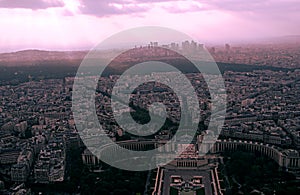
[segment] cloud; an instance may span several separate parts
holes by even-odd
[[[252,12],[256,12],[258,13],[263,12],[268,13],[277,11],[279,12],[286,13],[286,11],[299,11],[300,7],[299,1],[295,0],[253,0],[249,1],[235,0],[207,0],[205,2],[211,5],[211,6],[221,10],[228,10],[238,12],[248,11]]]
[[[0,8],[22,8],[35,10],[40,9],[46,9],[52,7],[63,7],[64,5],[64,3],[62,1],[58,0],[0,0]]]
[[[109,0],[103,0],[99,1],[93,0],[81,0],[81,3],[80,10],[82,14],[94,15],[100,17],[108,16],[110,15],[131,14],[143,12],[144,12],[150,9],[147,7],[148,6],[135,4],[128,1],[116,0],[113,1]]]
[[[234,29],[238,32],[244,32],[236,37],[243,35],[255,38],[259,37],[263,38],[263,37],[284,35],[293,34],[300,34],[300,29],[298,23],[300,16],[300,5],[298,0],[253,0],[249,1],[235,0],[204,0],[204,2],[208,4],[211,9],[217,10],[221,12],[227,13],[232,16],[232,20],[228,23],[232,25],[226,29]],[[249,36],[244,30],[247,29]]]
[[[220,1],[216,0],[207,0],[212,8],[218,10],[226,12],[238,18],[242,19],[251,23],[255,23],[257,24],[252,26],[259,26],[259,28],[263,29],[267,32],[273,33],[286,31],[291,33],[284,33],[287,34],[299,34],[300,30],[298,23],[299,23],[300,13],[300,5],[298,0],[253,0],[249,1],[229,0],[224,0]]]
[[[99,1],[91,0],[80,0],[81,4],[80,9],[82,14],[93,15],[101,17],[112,15],[128,14],[141,13],[146,12],[154,8],[160,8],[164,11],[171,13],[177,13],[192,12],[203,11],[204,9],[202,3],[195,0],[137,0],[103,0]]]
[[[205,11],[209,10],[210,7],[207,4],[203,3],[194,0],[192,1],[177,1],[165,2],[161,3],[161,8],[166,11],[170,13],[175,13],[173,14],[180,13],[189,13],[194,12]]]

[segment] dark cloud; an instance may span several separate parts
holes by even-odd
[[[129,7],[127,2],[126,4],[126,1],[118,0],[100,0],[102,1],[94,0],[81,0],[81,7],[80,9],[83,14],[94,15],[100,17],[108,16],[111,15],[130,14],[144,12],[148,10],[147,8],[141,7],[140,6],[131,4]],[[121,9],[116,8],[118,7],[112,6],[110,5],[112,4],[119,4],[125,6]]]
[[[133,0],[131,1],[125,0],[81,0],[81,9],[80,9],[83,14],[94,15],[100,17],[102,17],[112,15],[129,14],[140,13],[145,12],[151,9],[151,3],[152,4],[155,3],[172,2],[183,1],[181,0]],[[184,12],[187,11],[182,9],[174,7],[173,11],[166,7],[163,7],[166,11],[174,13]],[[119,9],[113,6],[109,6],[112,4],[117,4],[125,6],[121,9]],[[150,7],[144,7],[137,5],[140,4],[144,4],[142,3],[149,4],[150,6]],[[194,7],[194,9],[199,9],[198,7]]]
[[[41,0],[0,0],[0,8],[22,8],[35,10],[38,9],[44,9],[52,7],[63,7],[64,5],[64,3],[62,1],[58,0],[47,0],[49,1]]]
[[[185,1],[181,0],[119,0],[81,0],[81,9],[82,14],[94,15],[100,17],[112,15],[129,14],[145,12],[151,9],[151,4],[169,2],[168,6],[161,4],[161,8],[170,13],[174,13],[195,12],[206,10],[220,10],[229,11],[237,13],[242,12],[249,12],[259,14],[269,14],[273,15],[277,14],[281,15],[290,12],[298,12],[300,9],[300,4],[295,0],[248,0],[250,1],[242,0],[202,0],[186,1],[186,4],[191,6],[183,8],[179,6],[176,2],[180,1],[183,2]],[[124,6],[122,9],[118,9],[117,7],[111,6],[111,4],[116,4]],[[144,4],[142,3],[148,4],[148,7],[139,6],[139,4]],[[204,7],[198,5],[193,2],[198,2],[204,5]]]

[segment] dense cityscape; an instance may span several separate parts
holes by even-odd
[[[220,67],[225,81],[227,104],[225,122],[219,135],[210,134],[214,129],[208,129],[211,110],[209,92],[201,73],[187,72],[186,76],[195,87],[201,111],[201,120],[192,143],[182,143],[190,146],[169,164],[146,172],[135,172],[117,170],[98,159],[83,143],[76,128],[72,112],[72,90],[75,72],[65,72],[55,78],[48,78],[46,72],[32,74],[25,71],[26,77],[22,80],[15,80],[21,72],[16,71],[10,79],[1,79],[0,94],[0,194],[9,194],[144,194],[263,194],[298,194],[300,179],[300,109],[300,79],[299,44],[279,44],[240,46],[227,45],[207,47]],[[110,94],[120,75],[112,73],[99,78],[96,93],[96,104],[99,121],[111,139],[123,147],[132,150],[148,150],[162,145],[174,135],[180,119],[180,102],[172,90],[159,83],[151,83],[139,87],[131,96],[132,116],[141,123],[146,123],[149,119],[148,104],[159,101],[167,107],[168,119],[160,131],[153,135],[145,138],[136,137],[123,131],[115,121],[110,108]],[[181,43],[159,46],[157,42],[136,49],[137,53],[131,53],[129,58],[121,56],[120,61],[138,62],[156,56],[156,60],[173,59],[172,53],[161,53],[167,49],[195,55],[199,49],[203,49],[204,45],[189,41]],[[251,182],[234,171],[234,167],[249,169]],[[108,146],[102,154],[114,159],[114,146]],[[219,136],[216,143],[206,143],[203,136]],[[204,156],[198,155],[204,147],[210,148],[208,154]],[[122,83],[117,90],[126,91],[126,83]],[[3,57],[1,63],[8,62],[11,58]],[[238,162],[235,157],[239,155],[245,161]],[[152,73],[154,77],[160,77],[159,73]],[[174,148],[180,151],[180,143]],[[2,54],[2,56],[9,55],[14,59],[13,54]],[[172,149],[165,147],[164,153]],[[161,112],[156,111],[155,115],[160,116]],[[88,123],[85,131],[90,131]],[[4,66],[7,71],[12,67]],[[128,112],[125,106],[122,112]],[[263,165],[269,163],[269,169]],[[268,178],[263,180],[254,177]],[[178,86],[181,80],[177,78]],[[210,80],[216,79],[211,75]],[[190,106],[189,110],[196,109]],[[171,78],[173,73],[169,72]]]

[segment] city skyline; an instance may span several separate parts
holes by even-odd
[[[57,50],[88,50],[106,38],[125,29],[140,26],[163,26],[184,32],[195,38],[197,42],[210,43],[217,43],[249,41],[258,41],[266,39],[292,35],[300,35],[300,29],[297,23],[299,4],[295,1],[287,1],[277,0],[242,2],[237,0],[215,1],[187,1],[165,0],[147,1],[125,0],[105,1],[97,2],[89,0],[58,0],[21,1],[23,0],[12,1],[2,0],[0,3],[1,17],[0,21],[1,29],[1,36],[0,40],[1,46],[0,51],[4,52],[28,49]]]

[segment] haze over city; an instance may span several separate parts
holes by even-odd
[[[189,1],[165,0],[114,0],[110,1],[78,0],[0,0],[0,24],[1,28],[0,47],[0,52],[5,52],[29,49],[54,50],[88,50],[106,38],[122,30],[134,27],[151,25],[169,27],[184,32],[198,40],[195,41],[206,43],[234,43],[258,41],[285,36],[296,35],[300,35],[300,28],[298,24],[300,5],[298,1],[294,0],[254,0],[250,1],[234,0],[202,0],[198,1],[194,0]]]

